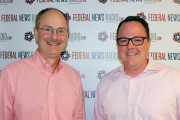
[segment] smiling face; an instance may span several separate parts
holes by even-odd
[[[55,10],[48,10],[42,15],[39,21],[39,28],[50,28],[54,29],[54,31],[52,35],[50,35],[44,34],[42,29],[38,29],[34,28],[35,38],[38,45],[38,50],[39,52],[45,60],[49,59],[50,58],[54,58],[59,59],[61,52],[65,51],[65,49],[67,45],[68,38],[68,34],[64,36],[58,36],[56,29],[61,28],[68,30],[66,29],[68,29],[66,20],[65,19],[63,15],[59,11]]]
[[[119,56],[122,61],[124,65],[125,72],[130,69],[137,70],[142,69],[142,70],[146,67],[147,63],[147,56],[150,46],[151,40],[145,39],[143,45],[138,46],[134,46],[131,41],[129,42],[128,46],[118,46],[118,52]],[[145,29],[141,23],[136,21],[131,21],[123,23],[118,32],[118,38],[122,37],[126,37],[130,38],[135,37],[147,37],[147,34]]]

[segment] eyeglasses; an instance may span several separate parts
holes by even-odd
[[[36,27],[37,31],[39,29],[43,31],[43,34],[50,35],[52,35],[55,29],[54,29],[50,27],[44,27],[42,28]],[[66,29],[62,28],[58,28],[57,30],[56,28],[56,33],[60,36],[64,36],[68,34],[68,31]]]
[[[135,37],[131,38],[121,37],[122,38],[117,38],[117,42],[119,46],[127,46],[129,43],[130,40],[133,44],[133,45],[138,46],[142,45],[144,43],[144,39],[149,39],[149,37]]]

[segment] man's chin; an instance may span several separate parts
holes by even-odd
[[[59,52],[51,52],[51,54],[50,52],[48,56],[51,57],[58,57],[62,54]]]

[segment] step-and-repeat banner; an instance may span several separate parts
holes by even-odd
[[[82,80],[84,91],[86,112],[87,120],[91,120],[93,115],[94,103],[94,99],[97,85],[102,76],[118,66],[121,65],[118,59],[116,43],[116,30],[119,23],[121,21],[130,15],[137,15],[142,17],[149,23],[150,29],[150,36],[152,40],[150,51],[150,55],[157,61],[171,66],[180,69],[180,0],[0,0],[0,71],[8,64],[15,61],[31,56],[35,51],[37,47],[34,36],[33,29],[37,13],[41,10],[47,7],[54,7],[59,9],[65,13],[68,17],[70,25],[70,34],[68,46],[66,52],[61,58],[66,62],[74,67],[79,73]]]

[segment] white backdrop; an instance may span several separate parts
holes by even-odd
[[[0,13],[1,17],[0,24],[0,71],[8,64],[14,61],[20,60],[33,54],[37,47],[34,37],[33,28],[35,23],[35,17],[39,11],[47,7],[54,7],[59,9],[68,15],[70,20],[70,36],[66,54],[63,56],[63,60],[74,67],[80,73],[82,80],[84,90],[87,120],[91,120],[93,114],[95,91],[98,83],[102,76],[113,69],[119,66],[120,64],[117,58],[116,37],[116,30],[119,23],[121,21],[126,17],[130,15],[139,15],[145,19],[149,24],[152,41],[150,51],[150,53],[154,59],[161,63],[169,65],[178,69],[180,69],[180,28],[180,0],[0,0]]]

